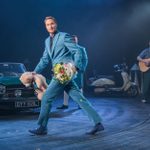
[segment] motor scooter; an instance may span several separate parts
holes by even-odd
[[[124,64],[118,64],[113,66],[114,68],[114,75],[112,76],[101,75],[94,78],[89,78],[90,82],[90,86],[94,89],[94,93],[97,94],[106,93],[108,94],[120,93],[124,95],[133,97],[138,95],[138,86],[133,82],[131,82],[129,75],[127,71],[128,69],[128,65],[127,67],[126,63],[122,63]]]

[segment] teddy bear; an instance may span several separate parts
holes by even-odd
[[[38,100],[41,100],[45,91],[46,90],[48,85],[47,85],[45,77],[43,75],[35,73],[36,72],[26,72],[22,74],[20,78],[20,81],[27,87],[31,86],[34,82],[35,83],[37,88],[35,88],[35,91],[37,95]]]

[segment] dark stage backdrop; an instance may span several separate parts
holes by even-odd
[[[33,70],[44,50],[44,40],[48,35],[44,27],[43,20],[45,16],[52,15],[58,20],[58,26],[59,30],[73,34],[76,34],[79,38],[79,43],[87,48],[89,59],[89,63],[87,71],[87,77],[91,76],[95,73],[100,74],[111,74],[113,64],[120,63],[125,60],[129,64],[130,68],[136,61],[137,56],[141,50],[148,46],[148,42],[150,39],[150,0],[140,0],[1,0],[0,3],[0,62],[6,61],[23,62],[28,66],[29,70]]]

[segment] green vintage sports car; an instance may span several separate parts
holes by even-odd
[[[36,94],[33,87],[26,87],[21,83],[19,79],[22,73],[24,73],[26,70],[24,64],[20,63],[0,63],[0,110],[16,109],[20,109],[35,108],[40,107],[40,102],[37,100],[36,95]]]

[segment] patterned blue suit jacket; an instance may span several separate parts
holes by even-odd
[[[82,54],[80,52],[79,47],[74,41],[73,37],[66,33],[62,32],[57,32],[54,37],[53,39],[53,43],[51,49],[50,46],[51,42],[49,36],[45,41],[45,49],[41,58],[34,71],[38,73],[41,73],[45,67],[49,64],[50,60],[52,62],[52,66],[53,66],[57,63],[61,63],[61,62],[65,63],[69,62],[74,63],[75,66],[80,70],[82,70]]]

